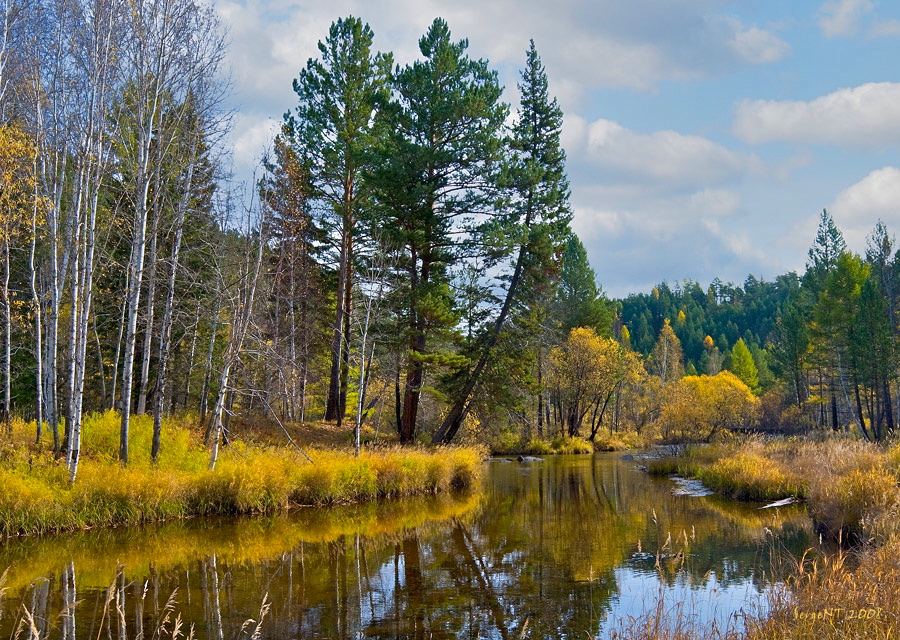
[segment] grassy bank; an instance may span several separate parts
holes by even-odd
[[[740,499],[755,500],[773,500],[788,498],[806,499],[810,513],[822,534],[834,539],[872,540],[883,542],[890,538],[900,505],[900,474],[900,446],[890,449],[865,442],[839,438],[818,441],[791,439],[766,440],[751,438],[739,442],[687,447],[681,456],[649,461],[647,470],[656,474],[678,474],[699,479],[711,489]]]
[[[136,416],[131,425],[133,454],[128,468],[117,463],[118,416],[110,412],[89,416],[84,425],[83,457],[75,484],[67,483],[67,469],[44,447],[27,446],[32,431],[24,424],[15,424],[12,438],[3,438],[0,451],[0,536],[13,536],[98,527],[128,525],[200,515],[219,514],[272,513],[297,505],[316,505],[441,492],[472,487],[480,477],[482,454],[477,449],[448,447],[439,449],[395,448],[367,451],[357,458],[347,451],[307,449],[311,463],[295,449],[240,443],[222,449],[215,471],[206,470],[207,453],[194,432],[174,424],[166,425],[162,456],[156,466],[148,460],[152,423],[146,416]]]

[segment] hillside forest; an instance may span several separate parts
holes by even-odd
[[[372,29],[355,16],[336,20],[293,81],[295,96],[251,183],[241,185],[230,173],[224,31],[212,7],[195,0],[152,0],[135,5],[123,0],[10,0],[3,15],[0,59],[0,422],[32,421],[34,437],[64,459],[75,479],[86,414],[114,410],[120,415],[119,460],[129,462],[131,416],[149,413],[154,424],[151,457],[160,455],[164,417],[174,416],[204,434],[212,463],[237,423],[260,421],[286,426],[325,421],[352,433],[356,443],[390,434],[399,441],[512,443],[550,437],[710,439],[721,429],[857,429],[869,440],[883,440],[893,432],[900,413],[897,359],[900,265],[889,229],[876,221],[864,257],[850,251],[828,213],[823,211],[804,274],[787,273],[770,282],[750,275],[743,284],[682,282],[614,301],[605,297],[582,244],[569,226],[572,216],[561,135],[563,118],[534,43],[524,46],[517,105],[508,105],[490,61],[472,58],[444,20],[436,19],[419,41],[419,59],[397,66],[391,53],[374,51]]]

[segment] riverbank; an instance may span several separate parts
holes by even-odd
[[[443,492],[474,487],[481,474],[483,453],[475,448],[445,447],[430,449],[396,447],[364,451],[358,458],[351,451],[332,449],[296,449],[238,442],[222,449],[214,472],[207,470],[207,453],[195,431],[171,423],[165,426],[161,459],[154,465],[148,458],[153,425],[147,416],[135,416],[131,428],[131,461],[123,468],[116,459],[119,418],[114,412],[88,416],[84,426],[83,456],[76,482],[70,485],[66,467],[55,459],[45,443],[37,447],[27,444],[32,434],[25,424],[15,423],[12,436],[0,441],[0,536],[5,537],[114,526],[126,526],[202,515],[272,513],[291,508]]]
[[[712,490],[738,499],[768,501],[792,498],[805,501],[820,534],[836,540],[885,542],[895,533],[895,523],[900,503],[900,445],[889,449],[866,442],[844,438],[816,440],[750,438],[738,442],[687,446],[680,455],[647,461],[647,469],[651,474],[664,475],[676,474],[697,479]]]
[[[591,454],[595,452],[610,452],[644,448],[649,445],[648,441],[632,432],[619,434],[598,434],[593,441],[581,437],[558,436],[550,439],[533,437],[524,443],[497,445],[491,447],[492,455],[498,456],[519,455],[544,455]]]

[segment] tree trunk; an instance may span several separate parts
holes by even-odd
[[[141,374],[137,399],[136,414],[145,414],[147,409],[147,394],[149,386],[150,364],[152,347],[156,288],[156,274],[159,220],[161,215],[160,208],[159,184],[160,180],[160,170],[158,166],[155,172],[155,185],[153,201],[153,207],[154,211],[150,234],[150,244],[148,262],[147,285],[147,298],[146,303],[144,336],[142,352]]]
[[[167,381],[167,369],[173,320],[175,289],[185,218],[189,195],[192,189],[193,175],[197,145],[195,140],[192,150],[192,157],[189,164],[182,195],[178,207],[167,289],[159,338],[157,364],[158,369],[154,397],[153,435],[151,449],[151,461],[156,462],[160,453],[161,441],[161,425]],[[151,259],[155,264],[156,229],[154,227],[154,238]],[[148,331],[153,322],[148,321]],[[151,320],[153,312],[149,312]]]
[[[2,415],[8,435],[12,436],[11,415],[11,381],[12,369],[11,365],[12,349],[12,331],[11,310],[12,306],[9,298],[10,262],[9,230],[7,229],[4,242],[4,272],[2,290],[4,313],[4,404]]]
[[[340,385],[343,338],[342,333],[344,304],[343,299],[348,269],[348,248],[346,235],[341,239],[341,247],[339,257],[339,273],[335,307],[335,315],[331,346],[331,365],[329,379],[329,385],[324,420],[329,421],[337,421],[339,425],[342,417],[340,410]]]
[[[512,277],[500,312],[494,323],[491,331],[481,348],[481,354],[476,365],[467,377],[461,393],[445,418],[442,424],[434,436],[435,441],[443,443],[450,443],[457,433],[470,409],[472,393],[477,385],[506,320],[517,291],[522,272],[528,245],[528,235],[531,229],[532,212],[529,208],[526,214],[524,225],[526,235],[519,249]]]
[[[43,378],[44,374],[42,344],[43,325],[42,327],[43,307],[37,284],[36,250],[37,240],[37,220],[38,216],[37,199],[37,186],[35,192],[35,204],[32,211],[31,232],[31,239],[29,257],[30,284],[35,317],[35,346],[34,351],[35,361],[35,406],[36,428],[36,444],[40,445],[43,434],[44,407],[43,400]],[[37,158],[36,154],[34,166],[34,174],[38,175]]]

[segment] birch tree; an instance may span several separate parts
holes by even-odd
[[[76,479],[80,452],[86,347],[92,300],[96,226],[102,183],[109,159],[109,141],[106,127],[108,108],[119,85],[113,61],[120,51],[120,33],[117,28],[125,10],[124,3],[114,0],[108,0],[93,5],[80,15],[82,49],[90,53],[84,58],[82,74],[84,97],[82,104],[87,106],[80,138],[83,142],[78,154],[77,184],[74,208],[69,215],[66,255],[71,272],[70,279],[69,369],[67,378],[68,402],[66,417],[66,455],[71,483]]]
[[[220,43],[219,27],[211,8],[201,7],[191,0],[148,0],[134,5],[130,14],[127,69],[133,81],[126,104],[130,107],[127,116],[132,122],[133,139],[123,139],[123,146],[130,146],[133,159],[132,205],[134,217],[126,299],[127,308],[123,352],[121,397],[120,460],[127,465],[130,419],[134,381],[134,364],[142,286],[144,279],[148,221],[159,193],[150,193],[155,176],[172,153],[173,133],[177,128],[161,127],[164,112],[172,103],[181,105],[179,113],[172,115],[179,120],[184,117],[188,96],[201,75],[218,72],[214,61],[221,60],[219,50],[209,44]]]
[[[209,469],[213,470],[217,462],[220,443],[223,433],[226,408],[226,400],[233,390],[230,386],[233,370],[239,361],[247,334],[254,316],[254,301],[263,261],[265,243],[264,226],[257,220],[258,235],[254,239],[249,221],[254,209],[254,199],[247,208],[248,225],[245,235],[248,245],[243,253],[245,259],[241,262],[236,289],[231,289],[230,332],[223,363],[218,373],[218,388],[210,419],[208,431],[210,452]],[[222,281],[223,290],[226,284]]]

